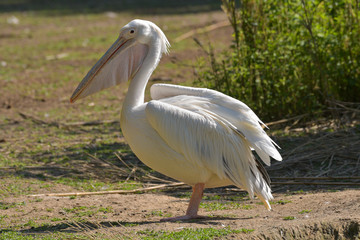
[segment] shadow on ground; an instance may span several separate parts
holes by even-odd
[[[36,179],[44,181],[51,180],[55,180],[61,178],[86,179],[109,181],[113,181],[126,179],[126,175],[120,171],[121,169],[126,172],[132,171],[126,167],[115,155],[120,149],[128,149],[127,145],[123,143],[114,142],[112,143],[91,143],[82,147],[77,146],[64,148],[61,152],[51,152],[45,151],[36,153],[31,156],[35,161],[41,164],[40,166],[24,166],[4,168],[0,169],[0,175],[4,176],[15,175],[23,178]],[[137,166],[142,163],[130,152],[128,153],[120,154],[123,161],[132,166]]]
[[[334,131],[320,131],[316,133],[277,137],[275,141],[282,147],[281,152],[284,160],[280,162],[273,161],[271,166],[266,168],[273,181],[279,183],[272,186],[274,192],[321,190],[352,188],[359,188],[359,179],[352,180],[344,179],[329,179],[336,177],[360,177],[360,126],[355,126]],[[95,138],[91,141],[72,146],[67,143],[68,147],[55,151],[40,151],[30,155],[25,152],[20,153],[18,157],[29,156],[36,162],[45,165],[8,168],[0,168],[0,175],[4,176],[9,175],[38,179],[44,181],[57,179],[63,177],[77,179],[89,179],[114,182],[127,179],[131,180],[142,181],[144,176],[148,173],[161,179],[168,180],[172,179],[153,171],[142,163],[131,151],[128,145],[113,138],[108,134],[121,131],[117,123],[107,125],[59,129],[65,135],[81,135],[85,133]],[[324,178],[330,178],[320,185],[318,179],[311,179],[307,182],[295,180],[289,178],[305,178],[303,177]],[[221,188],[206,190],[211,193],[222,192]],[[282,182],[275,178],[289,177]],[[101,136],[106,136],[107,141],[102,141]],[[175,194],[170,191],[165,194]],[[116,155],[117,153],[121,159],[119,159]]]
[[[68,222],[64,222],[56,224],[49,225],[37,227],[34,227],[29,230],[21,230],[20,232],[27,234],[42,234],[40,233],[46,234],[50,232],[56,232],[77,233],[85,231],[101,229],[105,229],[117,227],[140,226],[144,226],[152,224],[157,224],[162,222],[159,221],[146,220],[142,221],[103,221],[99,222],[95,221]],[[200,219],[196,219],[185,221],[181,221],[185,223],[190,223],[195,222],[198,224],[202,224],[205,226],[211,225],[215,225],[220,224],[216,221],[225,220],[245,220],[250,218],[247,218],[215,216],[213,217],[207,217]]]
[[[76,180],[94,180],[116,182],[127,179],[140,181],[148,173],[152,172],[151,174],[162,179],[171,179],[159,173],[154,172],[140,161],[132,152],[129,146],[121,140],[121,130],[118,122],[111,123],[92,126],[64,127],[49,126],[45,124],[41,125],[28,121],[15,124],[27,128],[36,128],[40,132],[50,128],[57,136],[48,138],[44,141],[48,142],[61,143],[65,147],[52,147],[48,148],[44,147],[34,150],[27,148],[23,148],[15,157],[23,163],[13,167],[6,167],[0,168],[0,176],[5,177],[12,176],[30,179],[37,179],[43,181],[50,181],[65,178]],[[81,138],[78,140],[73,136],[85,136],[91,136],[90,140]],[[63,139],[58,137],[61,136],[66,139],[72,139],[67,142]],[[30,158],[32,163],[27,163]],[[153,183],[159,182],[154,179]],[[36,142],[32,146],[36,147]],[[113,133],[117,133],[115,137]]]

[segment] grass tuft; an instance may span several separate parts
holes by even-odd
[[[152,239],[169,239],[173,240],[180,239],[214,239],[224,237],[230,234],[236,234],[243,233],[247,234],[253,232],[255,229],[244,229],[246,228],[238,229],[231,229],[228,227],[221,229],[208,228],[204,228],[196,229],[186,228],[180,231],[168,232],[170,231],[159,231],[149,230],[139,231],[135,234],[139,235],[143,239],[149,240]]]
[[[201,202],[200,205],[200,207],[205,209],[207,211],[223,210],[234,209],[243,209],[247,210],[252,209],[252,207],[251,205],[247,205],[235,202],[224,202],[226,203],[220,202]]]
[[[309,213],[313,210],[309,209],[311,210],[305,210],[307,209],[300,211],[299,214]]]
[[[14,202],[12,203],[0,202],[0,209],[2,210],[6,210],[12,208],[16,208],[18,206],[22,206],[26,204],[25,202],[20,202],[18,203]]]

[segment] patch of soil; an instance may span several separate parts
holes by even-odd
[[[298,194],[275,194],[275,199],[272,205],[272,211],[267,211],[258,199],[252,200],[246,197],[238,202],[242,205],[249,206],[244,209],[232,209],[208,211],[201,207],[200,214],[209,216],[205,219],[183,222],[160,222],[161,217],[184,215],[189,199],[179,197],[176,192],[168,194],[160,193],[135,194],[127,195],[105,195],[78,197],[74,199],[66,197],[45,197],[37,200],[30,197],[9,198],[4,200],[1,204],[24,203],[14,208],[2,210],[2,214],[10,217],[2,219],[7,226],[9,221],[25,224],[32,220],[39,224],[53,220],[62,219],[62,221],[54,222],[48,227],[23,226],[21,231],[25,233],[37,233],[57,231],[73,231],[77,232],[92,231],[116,234],[128,235],[141,230],[168,231],[178,231],[185,228],[214,228],[219,229],[227,227],[234,229],[253,229],[254,231],[246,234],[242,233],[233,235],[237,239],[358,239],[360,235],[360,193],[356,190],[346,190],[335,192],[321,192]],[[76,216],[82,216],[83,224],[78,226],[70,224]],[[110,209],[108,213],[102,212],[86,214],[87,209],[100,209]],[[203,200],[203,203],[218,202],[226,203],[226,200]],[[65,209],[80,209],[77,215]],[[208,192],[204,196],[210,196],[214,194]],[[219,196],[227,193],[219,192]]]

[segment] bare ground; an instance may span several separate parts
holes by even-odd
[[[358,190],[345,190],[333,192],[308,192],[300,194],[275,194],[275,201],[272,205],[272,211],[267,211],[264,206],[259,204],[259,199],[251,200],[246,197],[242,200],[236,201],[242,205],[248,206],[244,209],[208,210],[201,208],[200,213],[208,217],[204,219],[185,222],[160,222],[161,217],[174,216],[184,214],[189,199],[179,198],[177,192],[122,195],[106,195],[78,197],[74,199],[67,197],[46,197],[35,200],[30,197],[24,197],[4,199],[3,203],[25,203],[15,208],[10,208],[1,212],[10,217],[5,219],[5,224],[9,224],[13,221],[25,224],[32,220],[36,220],[39,224],[47,222],[51,219],[69,219],[65,221],[54,221],[50,227],[25,227],[20,231],[30,234],[39,234],[54,231],[63,231],[86,232],[90,235],[94,232],[111,233],[115,236],[137,236],[133,234],[141,230],[168,231],[178,231],[185,228],[213,228],[250,229],[255,230],[249,233],[234,234],[226,237],[242,239],[358,239],[360,235],[360,195]],[[96,207],[100,208],[109,209],[108,212],[89,213],[83,222],[78,225],[71,220],[75,215]],[[67,209],[75,209],[81,207],[83,211],[75,212],[67,211]],[[224,195],[230,194],[220,190],[217,194]],[[205,194],[205,196],[214,196],[214,192]],[[215,202],[212,200],[204,200],[204,203]],[[223,203],[230,202],[225,200],[217,200]]]

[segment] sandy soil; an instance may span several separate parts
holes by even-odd
[[[176,196],[177,192],[163,193],[154,193],[122,195],[105,195],[78,197],[74,199],[67,197],[45,197],[37,200],[30,197],[25,197],[6,199],[2,203],[23,203],[16,208],[10,208],[1,212],[11,217],[4,219],[6,225],[8,221],[15,221],[24,224],[34,219],[38,223],[45,222],[49,219],[68,219],[65,221],[53,222],[51,229],[46,228],[46,231],[56,230],[67,231],[85,231],[78,226],[71,226],[71,219],[77,214],[65,209],[83,208],[77,213],[85,212],[90,209],[101,208],[110,209],[109,212],[97,212],[84,216],[86,220],[84,224],[94,231],[106,232],[110,231],[114,234],[128,235],[141,230],[166,230],[175,231],[187,228],[210,228],[253,229],[254,232],[228,235],[227,238],[260,239],[286,239],[290,238],[301,239],[358,239],[360,235],[360,192],[356,190],[346,190],[334,192],[309,192],[301,194],[274,194],[275,198],[272,211],[268,211],[260,204],[258,199],[251,200],[246,197],[238,201],[241,205],[245,205],[247,209],[230,209],[209,211],[203,208],[200,209],[200,213],[208,217],[204,219],[184,222],[160,222],[161,217],[184,215],[189,199]],[[40,234],[45,227],[30,227],[23,227],[23,232]],[[220,189],[216,189],[221,192],[208,191],[204,196],[225,195],[230,196]],[[212,202],[227,202],[224,200],[202,200],[205,204]],[[285,220],[289,217],[293,220]]]

